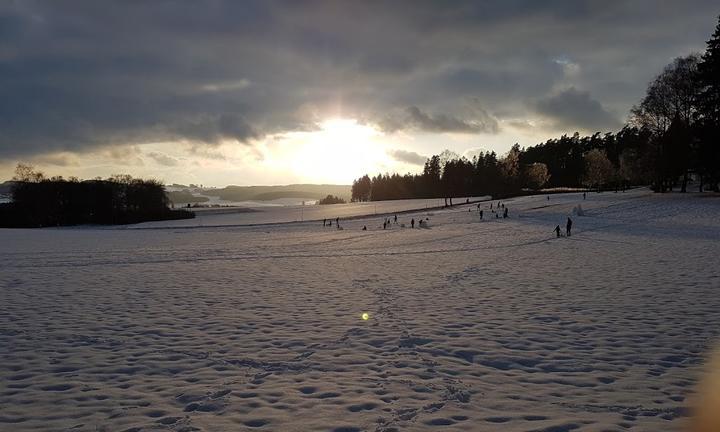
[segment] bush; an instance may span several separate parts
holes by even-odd
[[[343,204],[347,202],[343,199],[329,194],[324,198],[320,200],[319,200],[318,204],[322,205],[333,204]]]

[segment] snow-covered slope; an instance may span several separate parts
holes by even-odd
[[[624,193],[574,194],[507,199],[510,219],[496,219],[485,202],[482,222],[474,206],[399,215],[399,224],[383,231],[381,216],[342,221],[343,231],[313,222],[243,227],[231,222],[188,227],[144,223],[144,229],[90,229],[0,230],[0,430],[147,431],[151,430],[386,431],[682,431],[688,398],[703,361],[720,335],[720,268],[720,199],[687,195],[654,195],[642,189]],[[574,217],[573,236],[557,238],[552,231],[579,203],[585,215]],[[409,229],[409,219],[429,219],[428,229]]]

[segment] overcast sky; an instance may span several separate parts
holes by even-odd
[[[346,183],[366,172],[419,170],[425,157],[447,148],[468,156],[481,149],[505,152],[516,141],[525,147],[564,133],[618,130],[652,78],[675,57],[704,49],[720,14],[718,1],[563,1],[286,1],[61,1],[6,0],[0,2],[0,179],[9,179],[17,161],[31,162],[48,173],[89,177],[123,173],[160,178],[169,183],[238,184],[282,184],[298,182]]]

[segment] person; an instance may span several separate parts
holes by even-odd
[[[503,218],[507,218],[508,216],[508,208],[506,207],[504,207]]]
[[[332,219],[329,220],[329,225],[328,226],[332,227]]]
[[[469,198],[466,199],[466,204],[469,204]]]
[[[323,227],[327,226],[326,225],[327,219],[323,219]]]
[[[547,195],[547,199],[549,202],[550,198],[549,195]]]
[[[388,221],[384,220],[383,225],[383,230],[387,229],[386,228],[387,222]]]
[[[411,228],[414,228],[415,222],[414,218],[412,218],[411,221]]]
[[[339,217],[337,217],[336,220],[336,227],[340,228],[339,227]]]
[[[363,226],[362,230],[365,231],[367,231],[367,227],[365,226]]]
[[[480,218],[482,221],[483,217],[483,210],[481,210],[479,212]]]
[[[566,226],[566,234],[568,237],[571,236],[572,221],[568,216]]]
[[[561,230],[559,225],[558,224],[554,230],[556,233],[556,235],[559,239],[560,235]]]
[[[583,192],[583,200],[587,199],[586,198],[586,192]]]
[[[491,211],[493,208],[493,204],[491,201],[490,206]]]
[[[397,225],[397,214],[395,214],[394,217],[394,221]]]

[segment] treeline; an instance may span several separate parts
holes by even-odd
[[[546,187],[623,188],[630,185],[649,185],[657,192],[665,192],[677,187],[685,193],[689,181],[694,177],[699,183],[699,190],[710,189],[718,192],[720,180],[720,19],[717,28],[708,43],[706,52],[675,59],[649,84],[646,95],[631,111],[628,123],[617,133],[595,134],[590,136],[566,135],[526,148],[520,148],[517,144],[501,159],[493,152],[481,153],[470,160],[447,152],[428,158],[421,174],[363,176],[352,183],[352,201],[492,195],[500,198]]]
[[[46,178],[40,173],[25,165],[19,164],[11,191],[12,202],[0,205],[0,227],[23,227],[27,228],[87,224],[127,224],[148,221],[193,218],[195,213],[185,210],[172,210],[167,207],[169,203],[163,184],[154,180],[137,179],[127,175],[114,176],[104,180],[100,179],[83,181],[73,178],[67,180],[60,177]]]

